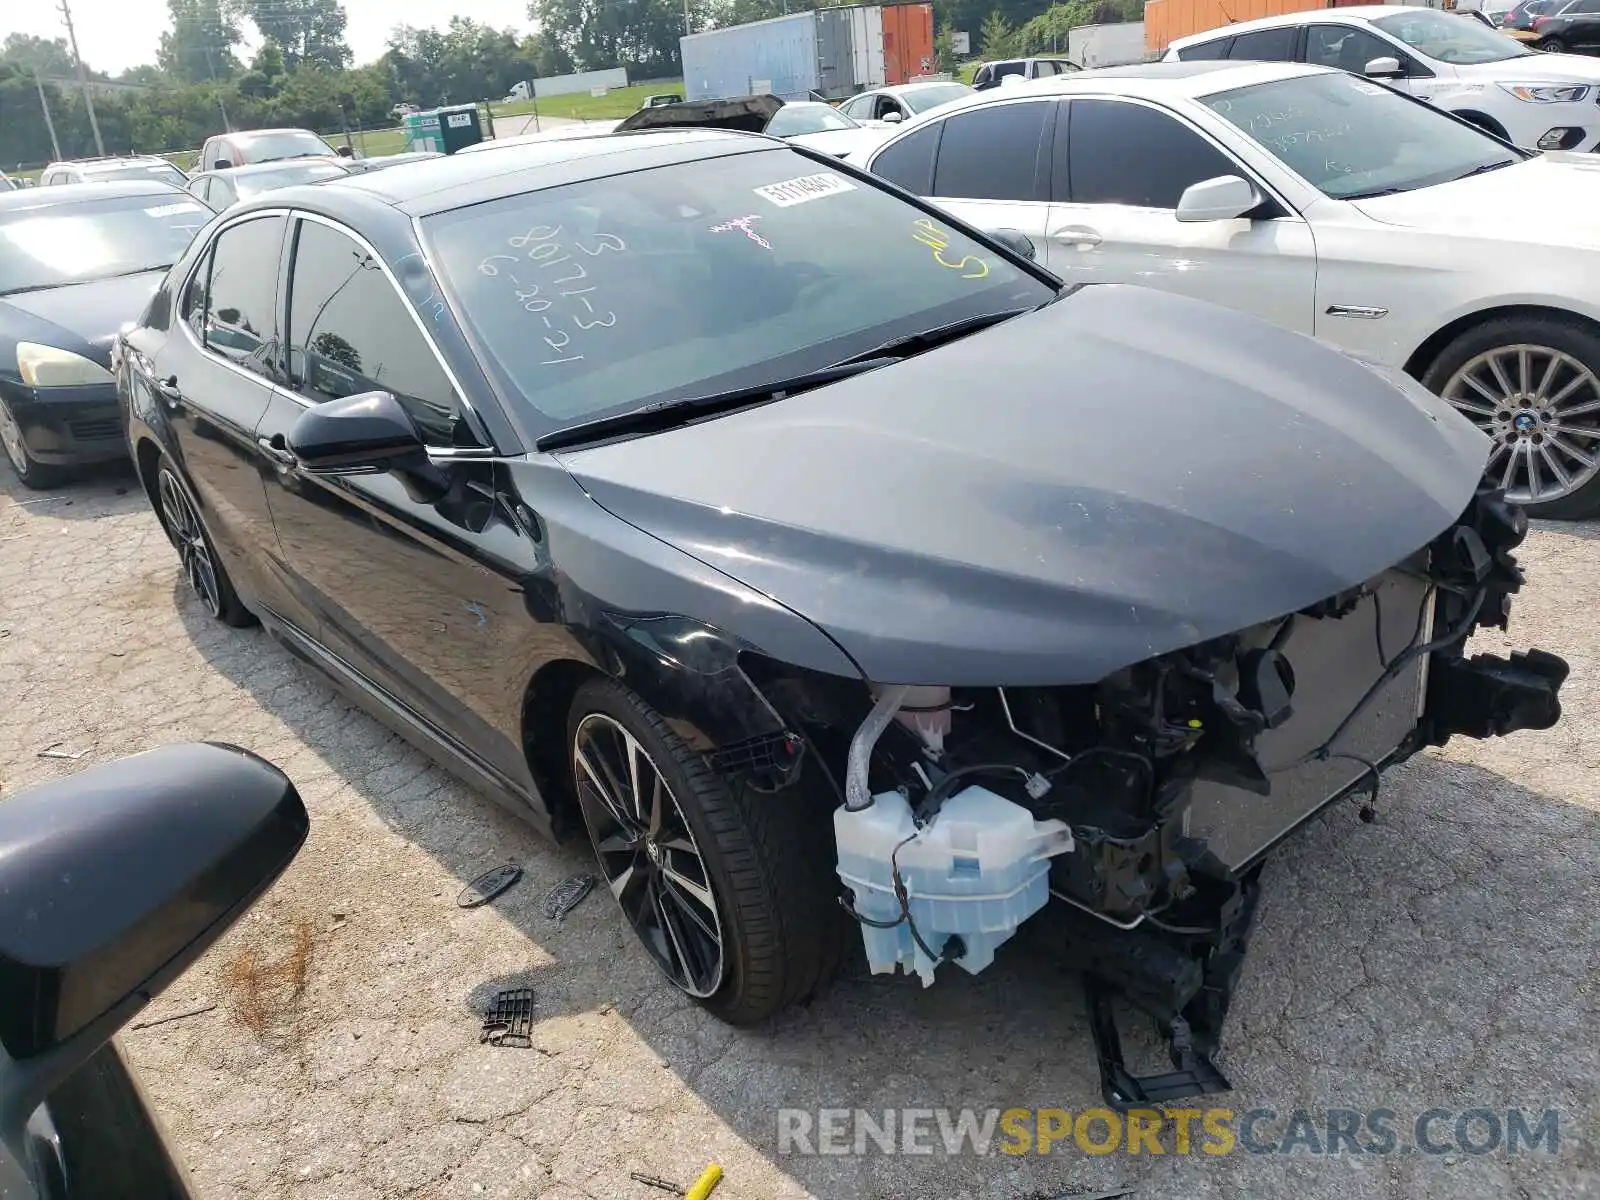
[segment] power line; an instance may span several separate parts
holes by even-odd
[[[69,0],[62,0],[60,9],[66,28],[80,86],[83,92],[98,156],[105,156],[105,150],[92,95],[89,89],[87,75],[77,44],[74,27],[70,11]]]

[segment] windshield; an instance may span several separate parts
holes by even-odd
[[[186,186],[188,181],[186,176],[169,162],[124,164],[101,168],[84,168],[84,177],[86,182],[148,178],[175,184],[180,187]]]
[[[348,173],[337,165],[326,163],[308,163],[303,165],[288,165],[268,171],[239,173],[230,177],[235,184],[240,200],[247,199],[270,190],[340,176]]]
[[[888,340],[953,321],[1043,303],[1055,289],[902,199],[782,148],[650,169],[509,198],[429,217],[422,227],[443,281],[497,382],[538,434],[647,403],[758,385],[826,367]]]
[[[74,202],[0,214],[0,294],[53,287],[169,266],[180,257],[196,233],[213,215],[210,209],[187,197],[170,199],[160,195]]]
[[[764,131],[768,135],[780,137],[859,128],[858,124],[829,105],[820,103],[786,104],[774,115]]]
[[[1333,198],[1355,198],[1380,192],[1409,191],[1451,180],[1492,164],[1520,161],[1517,153],[1475,129],[1375,83],[1341,72],[1298,77],[1227,91],[1203,99],[1203,103],[1245,133],[1319,190]]]
[[[255,163],[309,155],[334,157],[336,152],[323,139],[308,131],[301,130],[251,134],[240,136],[237,143],[246,163]]]
[[[937,106],[972,94],[974,89],[959,83],[948,83],[910,89],[899,94],[900,101],[914,113],[920,113]]]
[[[1445,64],[1468,65],[1501,61],[1534,53],[1503,34],[1476,21],[1462,20],[1455,14],[1428,10],[1412,10],[1406,12],[1375,18],[1372,24],[1422,54]]]

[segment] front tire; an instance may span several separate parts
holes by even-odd
[[[671,983],[719,1018],[733,1025],[753,1025],[817,991],[837,969],[849,931],[838,904],[829,807],[795,787],[773,796],[728,783],[644,701],[611,679],[593,679],[578,690],[569,715],[568,738],[575,792],[605,881],[647,953]]]
[[[164,455],[158,461],[155,489],[158,518],[180,558],[180,567],[193,593],[212,618],[232,627],[247,627],[255,624],[256,618],[242,603],[199,516],[198,506],[171,460]]]
[[[3,398],[0,398],[0,447],[21,483],[32,491],[55,487],[66,479],[67,473],[62,467],[37,462],[29,454],[20,427]]]
[[[1536,47],[1540,51],[1548,53],[1563,53],[1566,49],[1565,43],[1558,37],[1551,36],[1540,39]]]
[[[1535,517],[1574,520],[1600,514],[1600,333],[1575,318],[1553,315],[1524,315],[1492,319],[1463,332],[1442,351],[1424,373],[1420,382],[1456,407],[1495,441],[1485,474]]]

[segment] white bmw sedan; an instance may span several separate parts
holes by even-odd
[[[1569,519],[1600,514],[1600,157],[1584,154],[1531,154],[1383,85],[1336,70],[1290,64],[1177,62],[1098,70],[981,94],[906,123],[892,137],[853,161],[981,227],[1018,229],[1031,237],[1044,264],[1070,282],[1124,282],[1154,286],[1225,304],[1320,338],[1373,363],[1407,372],[1465,412],[1496,441],[1489,472],[1536,515]]]

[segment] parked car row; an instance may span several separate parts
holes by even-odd
[[[1406,194],[1535,172],[1543,202],[1577,181],[1499,140],[1370,81],[1313,66],[1179,63],[1010,84],[904,120],[858,169],[828,152],[738,129],[686,128],[659,107],[607,135],[489,144],[440,160],[292,185],[234,203],[142,279],[110,339],[36,326],[8,384],[35,411],[111,373],[124,443],[195,599],[219,623],[264,627],[392,727],[547,834],[585,833],[624,917],[670,983],[730,1023],[757,1022],[817,991],[857,937],[876,971],[982,970],[1023,920],[1045,921],[1071,952],[1173,1031],[1172,1058],[1196,1091],[1228,1087],[1212,1062],[1267,855],[1315,815],[1425,746],[1554,725],[1567,665],[1546,652],[1463,656],[1476,628],[1506,625],[1527,518],[1503,485],[1547,507],[1593,503],[1583,388],[1596,388],[1591,315],[1476,308],[1459,245],[1433,243]],[[1279,325],[1340,340],[1316,322],[1324,309],[1367,333],[1360,360]],[[706,107],[708,119],[763,130],[778,113],[770,99]],[[1148,1098],[1102,1042],[1108,1100]],[[1536,262],[1547,292],[1582,268],[1567,250]],[[1432,244],[1408,293],[1384,263]],[[1545,462],[1564,464],[1560,497],[1543,492]],[[72,281],[66,257],[30,303]],[[0,247],[40,245],[0,223]],[[142,199],[145,216],[195,200]],[[1417,332],[1454,295],[1444,328]]]

